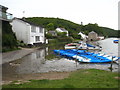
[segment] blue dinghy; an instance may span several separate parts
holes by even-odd
[[[85,62],[96,63],[104,63],[114,61],[118,61],[116,60],[120,59],[120,56],[119,58],[114,56],[115,57],[107,55],[100,53],[94,54],[96,53],[86,52],[86,50],[82,50],[72,49],[68,49],[66,50],[54,50],[54,53],[58,54],[58,55],[66,57],[66,58],[75,59],[81,62]]]
[[[120,41],[118,40],[113,40],[114,43],[118,43]]]

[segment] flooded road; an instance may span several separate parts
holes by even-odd
[[[94,64],[86,63],[80,63],[76,62],[73,60],[69,60],[65,58],[60,57],[55,55],[53,52],[54,49],[63,49],[64,45],[60,45],[58,46],[54,46],[48,47],[41,49],[37,50],[34,52],[20,59],[6,63],[2,65],[2,75],[3,81],[7,81],[18,80],[27,78],[34,77],[39,73],[54,72],[72,71],[79,69],[87,69],[92,68],[105,70],[112,71],[108,68],[112,65],[109,63]],[[115,38],[110,38],[98,42],[103,49],[101,52],[103,52],[109,55],[116,56],[118,56],[118,44],[113,43],[113,40],[115,40]],[[112,70],[113,72],[117,72],[118,70],[118,65],[114,63],[112,66]]]

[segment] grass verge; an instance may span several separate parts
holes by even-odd
[[[84,70],[79,70],[71,73],[69,77],[64,79],[58,80],[49,80],[45,79],[41,80],[30,80],[30,82],[21,84],[16,84],[12,83],[7,85],[3,85],[3,88],[118,88],[118,79],[114,78],[117,77],[118,77],[118,73],[115,73],[107,71],[94,69],[88,69],[86,70],[82,69]]]

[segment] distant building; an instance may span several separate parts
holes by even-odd
[[[77,34],[81,36],[81,40],[82,38],[83,40],[88,38],[89,37],[81,32],[80,32]]]
[[[59,32],[66,32],[66,36],[69,36],[68,31],[66,29],[62,28],[56,28],[56,31]]]
[[[4,6],[0,5],[0,20],[4,21],[8,21],[8,22],[12,21],[13,17],[12,14],[8,13],[7,12],[8,8]]]
[[[44,28],[40,27],[39,25],[35,25],[35,24],[22,19],[16,18],[14,18],[11,24],[13,29],[13,32],[15,32],[17,39],[24,42],[26,44],[31,44],[32,45],[41,43],[45,43],[45,33]]]
[[[57,36],[57,32],[55,31],[49,31],[47,32],[53,36]]]
[[[93,41],[93,40],[97,40],[98,38],[98,34],[96,32],[92,31],[88,34],[88,40]]]
[[[103,36],[99,36],[98,39],[101,40],[105,39],[105,37]]]

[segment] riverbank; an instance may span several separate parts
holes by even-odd
[[[108,71],[93,69],[83,69],[79,70],[71,72],[51,72],[47,73],[39,74],[34,75],[33,79],[32,77],[28,80],[24,81],[20,80],[11,82],[10,84],[4,85],[3,84],[3,88],[118,88],[118,79],[119,81],[118,73]]]
[[[21,48],[21,50],[17,50],[8,52],[2,53],[2,64],[12,61],[19,59],[31,53],[40,48],[41,47],[38,47],[34,48]]]

